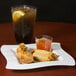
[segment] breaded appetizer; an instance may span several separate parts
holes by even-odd
[[[53,61],[57,59],[57,55],[56,54],[45,50],[40,50],[38,49],[34,51],[33,55],[34,59],[35,59],[42,62],[49,61]]]
[[[26,47],[24,43],[20,43],[19,46],[19,48],[17,48],[17,56],[21,64],[22,63],[32,63],[34,61],[33,56],[29,51],[28,53],[28,48]]]

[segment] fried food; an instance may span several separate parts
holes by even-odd
[[[33,57],[34,57],[38,60],[42,62],[45,61],[50,61],[51,56],[51,52],[50,52],[43,50],[35,50],[34,54],[33,52]]]
[[[52,61],[57,60],[58,56],[54,53],[44,50],[40,50],[38,49],[34,51],[33,56],[35,59],[42,62],[47,61]]]
[[[17,56],[21,64],[22,63],[32,63],[34,61],[33,56],[29,51],[28,53],[28,50],[26,46],[22,43],[19,45],[19,48],[17,48]]]
[[[21,63],[32,63],[34,60],[32,54],[31,54],[28,52],[18,52],[17,55],[20,62]]]
[[[51,50],[51,52],[46,50],[34,49],[32,49],[30,53],[30,51],[28,51],[28,49],[25,45],[24,43],[20,43],[18,48],[17,49],[17,56],[21,64],[22,63],[31,63],[37,61],[44,62],[49,61],[53,61],[57,60],[58,56],[57,54],[52,52]]]

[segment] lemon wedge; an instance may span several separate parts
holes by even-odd
[[[25,15],[25,12],[24,12],[20,10],[16,11],[14,11],[12,15],[13,19],[14,22],[15,20],[15,22],[23,16]]]

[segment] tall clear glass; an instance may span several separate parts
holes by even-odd
[[[12,18],[14,27],[16,42],[19,43],[23,42],[26,43],[31,43],[31,42],[33,35],[33,29],[36,17],[36,8],[31,6],[23,5],[21,6],[13,7],[11,8],[12,14]]]

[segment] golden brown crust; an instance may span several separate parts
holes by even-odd
[[[17,56],[19,59],[21,63],[32,63],[34,60],[32,54],[28,52],[19,52],[18,51]]]
[[[35,50],[34,54],[33,52],[33,57],[36,57],[39,61],[43,62],[44,61],[50,61],[51,52],[50,52],[43,50]]]

